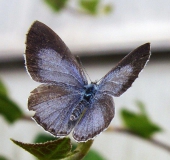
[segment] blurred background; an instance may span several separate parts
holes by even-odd
[[[136,112],[135,100],[141,100],[145,105],[150,118],[157,124],[163,128],[163,132],[155,134],[154,138],[170,145],[170,65],[170,0],[149,0],[151,1],[143,0],[144,1],[133,0],[125,1],[101,0],[97,8],[91,11],[81,8],[81,5],[75,0],[69,0],[66,6],[57,12],[53,9],[43,0],[0,0],[0,78],[5,84],[8,89],[10,97],[19,105],[24,113],[31,116],[33,114],[27,110],[27,99],[30,93],[39,83],[34,82],[28,75],[25,69],[23,55],[25,51],[25,44],[26,34],[33,21],[38,20],[44,23],[54,30],[68,46],[74,55],[78,55],[81,61],[92,81],[99,80],[112,68],[128,53],[142,44],[149,42],[151,43],[152,55],[150,60],[146,67],[130,89],[120,97],[115,98],[116,114],[114,119],[111,125],[116,126],[122,126],[122,122],[119,112],[122,107],[125,107]],[[170,153],[151,144],[146,141],[140,139],[129,135],[118,133],[104,133],[96,138],[92,147],[108,160],[148,160],[152,159],[159,160],[165,160],[170,159]],[[5,156],[12,160],[30,160],[34,159],[32,155],[13,144],[8,138],[13,138],[17,140],[30,143],[36,134],[44,131],[34,123],[27,121],[19,121],[11,126],[0,115],[0,154]]]

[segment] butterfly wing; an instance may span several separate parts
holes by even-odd
[[[73,132],[73,136],[75,140],[80,141],[86,141],[93,138],[100,133],[109,126],[110,123],[114,116],[115,111],[114,110],[114,104],[112,96],[119,96],[127,90],[138,76],[138,75],[145,65],[148,60],[150,56],[150,44],[148,43],[139,47],[126,56],[126,57],[119,62],[117,66],[110,71],[101,81],[98,86],[98,88],[93,100],[89,107],[75,127]]]
[[[73,138],[77,141],[86,141],[93,138],[100,133],[109,126],[110,123],[114,116],[115,111],[114,110],[114,104],[113,99],[110,95],[104,94],[96,94],[93,101],[87,109],[86,111],[78,123],[75,127],[73,133]]]
[[[28,100],[28,109],[31,110],[35,111],[35,115],[33,117],[34,120],[46,130],[56,136],[65,136],[69,134],[77,121],[70,121],[70,116],[74,109],[80,101],[81,97],[81,92],[67,88],[62,86],[52,85],[43,84],[38,87],[32,91],[30,96]]]
[[[78,88],[82,88],[86,83],[87,85],[87,80],[84,74],[82,69],[79,66],[74,56],[73,56],[68,48],[58,35],[46,25],[38,21],[35,21],[31,27],[27,35],[26,46],[26,51],[25,55],[26,61],[26,65],[27,69],[31,76],[35,81],[41,82],[43,83],[64,84],[72,86],[76,86]]]
[[[115,68],[114,68],[109,72],[105,75],[99,84],[98,92],[102,93],[106,93],[116,97],[119,96],[125,92],[131,86],[134,81],[138,76],[140,72],[144,67],[149,59],[150,55],[151,55],[150,50],[150,44],[148,43],[145,44],[139,47],[130,53],[119,62]]]

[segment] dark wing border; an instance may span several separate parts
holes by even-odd
[[[141,71],[145,66],[149,60],[151,54],[150,47],[150,43],[147,43],[137,48],[126,56],[110,71],[100,80],[98,91],[101,92],[107,92],[107,93],[112,95],[113,96],[119,96],[125,92],[131,86],[134,81],[138,76]]]

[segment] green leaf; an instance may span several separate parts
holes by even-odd
[[[90,148],[93,142],[93,140],[90,140],[86,142],[78,143],[77,147],[73,150],[71,146],[70,139],[68,138],[64,138],[62,139],[58,139],[53,141],[49,141],[44,143],[36,143],[30,144],[16,141],[16,140],[11,139],[14,143],[21,147],[35,156],[39,159],[42,160],[55,160],[59,159],[66,160],[79,160],[86,156],[86,155]],[[51,138],[51,137],[41,134],[34,140],[41,142]],[[89,159],[96,157],[96,159],[102,160],[98,153],[93,151],[94,152],[90,152],[90,154],[85,160],[89,157],[91,158]]]
[[[104,158],[96,151],[92,149],[91,149],[83,159],[84,160],[106,160],[106,158]]]
[[[144,138],[151,138],[151,137],[153,134],[162,130],[158,125],[152,122],[149,118],[146,113],[145,108],[143,103],[138,101],[137,103],[137,107],[139,107],[140,111],[140,113],[136,113],[128,110],[124,108],[124,109],[121,110],[121,116],[124,123],[126,127],[135,133]]]
[[[0,81],[0,95],[8,96],[7,95],[7,90],[5,86],[1,80]]]
[[[12,123],[14,122],[23,116],[23,114],[21,110],[20,109],[17,104],[16,104],[8,97],[7,90],[5,86],[2,82],[1,80],[0,82],[0,115],[1,115],[8,121],[6,122]]]
[[[80,5],[82,8],[83,9],[86,11],[91,14],[96,14],[97,12],[98,7],[100,2],[100,0],[79,0]]]
[[[0,95],[0,114],[8,121],[6,122],[12,123],[14,122],[23,116],[23,114],[21,110],[18,106],[17,104],[16,104],[6,96],[5,96],[1,94]]]
[[[41,133],[37,135],[34,140],[34,143],[42,143],[52,140],[56,140],[57,138],[52,136],[48,134],[43,134]],[[106,159],[102,157],[98,152],[94,150],[90,150],[87,154],[83,159],[84,160],[90,160],[88,159],[97,160],[104,160]],[[72,148],[72,152],[68,157],[77,153],[79,153],[74,151],[78,146],[77,144],[73,143]]]
[[[106,158],[103,158],[98,152],[93,149],[90,149],[89,151],[82,160],[106,160]],[[73,143],[72,147],[72,151],[76,149],[77,148],[77,144]]]
[[[103,9],[104,14],[108,14],[112,12],[113,10],[113,6],[109,4],[108,4],[104,6]]]
[[[36,143],[44,143],[44,142],[57,140],[58,138],[55,137],[48,134],[49,135],[45,134],[39,133],[41,134],[38,134],[35,138],[33,142]]]
[[[41,160],[55,160],[59,159],[64,158],[66,157],[69,152],[70,154],[71,148],[71,142],[69,138],[62,138],[64,139],[59,139],[54,141],[50,141],[45,143],[41,143],[31,144],[21,142],[11,139],[14,143],[21,147],[35,156]]]
[[[9,160],[3,156],[0,155],[0,160]]]
[[[46,1],[46,3],[53,11],[58,12],[62,10],[66,5],[68,1],[69,0],[44,0],[45,3]]]

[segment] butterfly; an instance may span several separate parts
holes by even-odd
[[[117,97],[124,93],[132,84],[146,64],[150,57],[150,43],[147,43],[137,48],[126,56],[112,69],[98,82],[91,82],[89,85],[83,70],[68,48],[58,35],[54,31],[44,24],[36,20],[32,25],[28,32],[26,42],[25,62],[26,68],[33,80],[43,83],[32,91],[28,99],[28,109],[35,111],[33,119],[48,132],[57,137],[63,137],[68,135],[73,130],[72,134],[74,139],[79,142],[84,142],[95,137],[108,127],[115,115],[115,106],[112,96]]]

